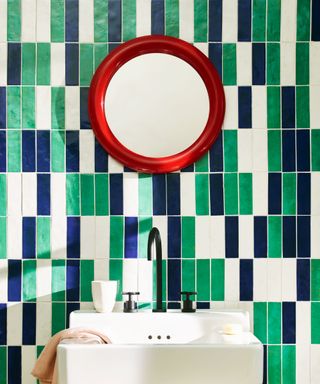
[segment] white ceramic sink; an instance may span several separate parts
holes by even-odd
[[[59,344],[58,349],[58,362],[59,384],[168,384],[261,384],[263,373],[263,347],[260,341],[249,331],[250,325],[248,313],[240,311],[211,311],[207,310],[189,314],[178,312],[154,313],[146,311],[132,314],[120,313],[103,314],[92,311],[76,311],[70,314],[70,327],[84,327],[99,330],[110,338],[113,344],[103,345]],[[236,335],[225,335],[223,331],[225,324],[240,324],[244,332]]]

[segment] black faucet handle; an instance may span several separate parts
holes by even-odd
[[[138,309],[136,301],[132,299],[132,296],[136,296],[140,294],[140,292],[122,292],[122,295],[128,295],[128,300],[124,302],[124,307],[123,311],[127,313],[137,312]]]
[[[182,312],[195,312],[195,308],[193,306],[193,300],[189,298],[191,297],[189,296],[197,295],[197,292],[193,291],[184,291],[180,292],[181,296],[185,296],[185,298],[183,301],[183,305]]]
[[[131,300],[131,297],[135,295],[138,295],[136,296],[140,295],[140,292],[122,292],[123,297],[124,295],[128,295],[129,300]]]

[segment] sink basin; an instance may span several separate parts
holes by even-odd
[[[263,373],[263,345],[250,331],[249,313],[242,311],[213,311],[205,310],[194,313],[184,313],[171,311],[166,313],[154,313],[146,311],[132,314],[122,313],[97,313],[93,311],[75,311],[70,314],[70,327],[84,327],[98,330],[108,336],[113,343],[108,345],[86,344],[59,344],[57,353],[59,384],[80,384],[84,383],[97,384],[196,384],[261,384]],[[239,335],[225,335],[223,331],[225,324],[239,324],[243,330]]]

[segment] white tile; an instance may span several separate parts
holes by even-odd
[[[138,199],[138,174],[136,173],[124,173],[123,176],[123,197],[124,215],[129,216],[137,216],[138,214],[138,206],[139,208]]]
[[[189,42],[193,42],[194,40],[194,0],[180,0],[179,3],[179,38]]]
[[[296,259],[292,259],[286,258],[287,259],[282,259],[282,301],[296,301],[297,297],[296,294],[297,290],[296,281],[297,280],[296,273]]]
[[[253,211],[254,215],[267,215],[268,213],[268,174],[265,172],[257,172],[253,173]]]
[[[190,173],[186,172],[187,173],[181,173],[180,175],[181,203],[181,215],[184,216],[195,216],[195,177],[194,173]]]
[[[313,344],[315,345],[311,345],[311,384],[316,384],[320,383],[320,363],[319,365],[320,357],[320,345],[318,344]]]
[[[123,291],[126,292],[137,292],[138,288],[138,261],[135,259],[124,259],[123,262]]]
[[[294,42],[284,42],[280,44],[281,56],[281,67],[280,71],[281,75],[281,86],[291,86],[295,85],[296,81],[295,82],[296,76],[295,70],[296,58],[296,46]]]
[[[58,216],[62,217],[66,215],[66,174],[60,173],[51,173],[51,215],[54,216]]]
[[[311,307],[310,302],[297,301],[296,304],[296,344],[302,344],[306,343],[310,344],[311,342]]]
[[[310,383],[311,378],[310,377],[310,344],[297,344],[296,347],[296,384],[305,384]]]
[[[107,217],[106,217],[99,216],[95,217],[95,258],[98,259],[102,259],[109,258],[109,237],[110,231],[109,218]]]
[[[167,223],[167,217],[165,216],[153,216],[152,220],[153,222],[153,227],[157,227],[159,229],[161,237],[162,243],[162,253],[163,259],[167,259],[168,257],[168,247],[167,238],[168,234]]]
[[[0,69],[1,67],[0,76],[0,86],[6,86],[7,84],[7,44],[5,43],[0,43]],[[0,21],[1,23],[1,18]]]
[[[223,42],[235,42],[239,39],[237,39],[238,29],[238,22],[237,18],[238,12],[238,1],[236,0],[224,0],[223,3],[223,9],[222,16],[223,14],[222,23],[222,38]]]
[[[23,173],[22,176],[22,208],[23,216],[36,216],[37,214],[37,174],[35,173]]]
[[[237,84],[240,86],[248,86],[252,84],[252,44],[245,42],[238,42],[237,45]]]
[[[107,259],[96,259],[94,263],[94,279],[97,280],[108,280],[109,278],[109,260]]]
[[[240,129],[242,130],[238,130],[237,134],[238,138],[238,171],[241,172],[247,172],[251,173],[252,172],[253,164],[253,155],[252,151],[253,131],[252,129]]]
[[[261,130],[253,130],[253,139],[252,143],[253,147],[253,170],[256,171],[261,171],[267,172],[268,170],[268,144],[267,131]]]
[[[1,0],[0,3],[0,42],[7,42],[7,0]],[[3,68],[2,65],[1,68]]]
[[[314,258],[320,259],[320,238],[319,234],[320,222],[320,216],[311,216],[311,257]]]
[[[264,86],[253,86],[252,89],[252,128],[262,129],[266,129],[267,127],[267,104],[266,87]]]
[[[81,223],[80,228],[80,255],[81,259],[94,259],[95,255],[95,217],[93,216],[82,216],[80,219]]]
[[[268,301],[281,301],[282,297],[282,284],[281,280],[282,276],[282,260],[280,259],[268,259],[267,264],[267,268],[268,290]]]
[[[80,88],[76,86],[69,86],[65,88],[65,122],[66,130],[80,130],[80,94],[79,92]]]
[[[139,300],[140,301],[145,301],[147,302],[152,301],[153,293],[152,288],[153,290],[153,266],[152,262],[151,262],[146,259],[140,259],[138,262],[138,289],[140,293]]]
[[[37,1],[35,0],[24,0],[22,1],[21,2],[21,41],[24,42],[35,42],[36,40],[36,7]]]
[[[19,303],[15,302],[9,302],[7,308],[7,346],[17,346],[22,345],[22,304],[20,301]]]
[[[319,72],[320,64],[320,42],[310,42],[309,48],[310,50],[309,58],[310,62],[310,85],[320,85],[320,70]]]
[[[320,215],[320,198],[319,200],[320,192],[320,173],[318,172],[315,172],[311,173],[311,214],[314,215]]]
[[[94,171],[95,155],[95,150],[94,135],[92,130],[80,130],[79,139],[79,143],[80,165],[80,172],[85,173],[93,173]]]
[[[108,169],[109,173],[122,173],[124,170],[124,166],[116,160],[110,156],[108,158]]]
[[[58,215],[54,216],[52,216],[51,225],[51,258],[54,259],[65,259],[66,257],[66,233],[67,229],[66,222],[66,218]]]
[[[0,260],[0,303],[6,303],[8,299],[7,295],[8,293],[8,261],[6,260]]]
[[[8,259],[22,259],[22,217],[20,216],[8,216],[7,219],[7,255]]]
[[[239,258],[247,259],[250,258],[250,259],[254,257],[254,232],[253,227],[254,229],[253,220],[253,216],[249,215],[240,215],[239,218]]]
[[[90,0],[80,0],[79,3],[79,42],[93,42],[94,40],[94,3]]]
[[[50,0],[38,0],[37,3],[37,18],[36,25],[37,41],[40,42],[50,42],[51,36],[50,25],[51,27],[51,18],[50,14],[51,10],[50,9],[51,7]]]
[[[25,384],[36,384],[37,380],[31,375],[31,372],[37,359],[37,355],[36,346],[22,346],[22,383]]]
[[[209,51],[208,43],[194,43],[194,46],[206,56],[208,57],[209,54],[208,49]]]
[[[211,221],[209,216],[196,216],[195,221],[195,253],[197,259],[207,259],[211,257],[211,253],[210,228]]]
[[[37,345],[45,345],[48,341],[51,336],[51,328],[52,322],[51,320],[52,304],[48,302],[38,302],[36,308],[36,341]]]
[[[296,41],[297,21],[297,0],[281,0],[281,41],[294,42]]]
[[[210,231],[211,252],[212,258],[224,258],[225,256],[225,225],[224,216],[211,216]]]
[[[253,287],[253,295],[254,301],[267,301],[268,299],[268,278],[267,280],[268,273],[267,275],[268,267],[268,260],[264,258],[255,258],[253,264],[254,269],[253,274],[254,278]]]
[[[319,99],[320,101],[320,86],[310,86],[310,128],[319,128],[320,116]]]
[[[51,43],[51,85],[54,86],[64,86],[65,84],[65,44],[63,43]]]
[[[225,300],[228,301],[239,301],[239,260],[237,259],[225,259]]]
[[[22,198],[21,194],[22,190],[22,179],[21,174],[15,173],[8,173],[7,176],[7,212],[8,216],[12,215],[17,216],[22,214]]]
[[[94,306],[92,302],[80,302],[80,310],[85,310],[83,311],[92,310],[94,309]]]
[[[151,4],[150,0],[136,0],[136,33],[137,37],[151,34]]]
[[[51,264],[51,260],[44,260],[38,259],[37,262],[36,278],[37,296],[37,302],[50,302],[51,300],[51,293],[52,289],[51,284],[52,269]]]
[[[226,107],[224,120],[223,124],[223,128],[226,129],[236,129],[238,126],[238,87],[233,86],[224,87],[224,88],[226,103]]]
[[[38,130],[41,129],[51,129],[51,87],[47,86],[40,86],[36,87],[36,126]]]

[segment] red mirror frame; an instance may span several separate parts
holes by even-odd
[[[225,111],[225,97],[223,87],[219,75],[211,62],[205,55],[192,45],[180,39],[159,35],[153,35],[136,38],[122,44],[111,52],[102,62],[96,71],[90,84],[88,106],[91,125],[98,140],[104,149],[113,157],[121,163],[128,167],[141,172],[150,173],[165,173],[179,170],[193,163],[205,154],[210,148],[220,133]],[[204,82],[208,93],[210,109],[206,126],[199,137],[193,144],[183,151],[173,155],[157,158],[143,156],[128,149],[115,137],[107,123],[104,110],[104,103],[107,87],[116,71],[128,61],[138,56],[149,53],[163,53],[173,55],[189,63],[199,74]]]

